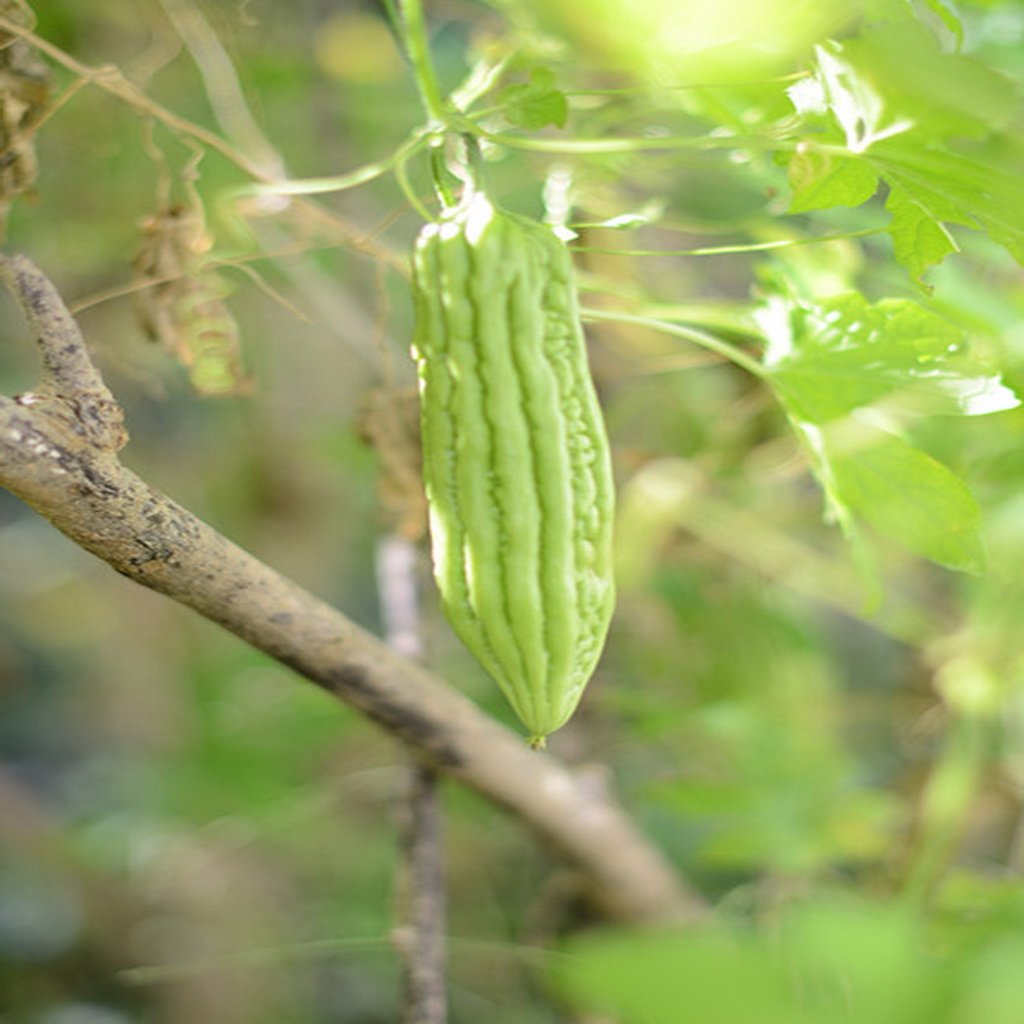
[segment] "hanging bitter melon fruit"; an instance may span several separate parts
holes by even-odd
[[[538,745],[573,714],[602,650],[614,603],[611,542],[614,496],[608,440],[587,363],[570,258],[565,245],[549,227],[497,209],[482,192],[475,192],[423,229],[414,252],[415,333],[413,347],[419,374],[425,486],[428,500],[434,569],[445,612],[456,633],[495,679]]]

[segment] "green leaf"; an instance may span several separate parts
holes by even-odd
[[[876,531],[918,554],[948,568],[974,574],[983,573],[985,560],[980,533],[981,518],[979,508],[964,483],[946,467],[926,454],[893,436],[864,428],[869,443],[862,436],[855,445],[839,444],[825,437],[835,494],[853,514],[860,517]]]
[[[873,304],[855,292],[817,303],[790,302],[775,296],[757,318],[768,340],[764,363],[792,415],[804,422],[823,425],[895,392],[906,390],[906,398],[925,404],[926,411],[962,415],[980,415],[1010,409],[1020,404],[1016,395],[1002,383],[998,374],[966,353],[963,331],[952,323],[907,299],[885,299]]]
[[[870,161],[898,195],[888,206],[894,218],[892,228],[898,258],[918,277],[922,268],[939,260],[956,246],[948,235],[945,243],[938,237],[944,223],[957,223],[984,231],[1010,252],[1018,262],[1024,263],[1024,201],[1021,196],[1020,170],[1002,155],[998,146],[980,147],[976,155],[966,156],[949,148],[917,147],[902,139],[886,141],[871,154]]]
[[[898,390],[924,397],[941,411],[972,415],[1016,407],[1020,401],[998,378],[964,356],[962,331],[909,300],[891,299],[872,304],[856,293],[816,304],[788,303],[779,295],[769,302],[759,319],[769,341],[765,361],[773,385],[813,458],[812,468],[825,493],[829,512],[849,539],[862,566],[871,567],[860,524],[945,567],[980,574],[984,564],[978,507],[964,484],[947,467],[897,438],[847,415]]]
[[[889,230],[893,241],[895,257],[919,283],[928,267],[940,262],[949,254],[958,250],[958,246],[943,222],[943,212],[946,220],[956,220],[960,218],[957,211],[940,202],[927,203],[904,189],[893,186],[885,206],[892,216]]]
[[[788,211],[794,213],[843,206],[857,207],[870,199],[878,187],[878,175],[869,164],[856,158],[839,156],[808,149],[798,149],[789,161],[788,176],[794,194]]]
[[[1024,151],[1015,123],[1019,108],[1018,89],[1006,76],[963,54],[944,52],[931,31],[913,18],[895,17],[872,23],[861,35],[817,47],[815,77],[800,80],[787,91],[805,128],[802,142],[789,166],[796,210],[848,204],[864,194],[872,171],[890,186],[891,231],[897,258],[916,280],[958,247],[947,226],[955,223],[985,232],[1024,263],[1024,206],[1020,185]],[[954,33],[958,24],[943,0],[930,4]],[[843,161],[852,159],[868,165],[855,171]]]
[[[848,150],[853,154],[864,153],[879,140],[908,130],[914,125],[906,118],[902,117],[888,105],[874,82],[862,74],[846,57],[846,46],[833,42],[816,48],[817,66],[816,75],[824,104],[841,130]]]
[[[1015,115],[1017,102],[1012,84],[1005,76],[966,55],[944,52],[934,34],[915,18],[877,23],[860,36],[844,41],[840,52],[848,74],[876,95],[889,121],[910,121],[915,145],[954,138],[983,138],[1011,123]]]
[[[625,1024],[678,1024],[682,1021],[712,1021],[716,1024],[798,1024],[811,1020],[794,1007],[781,972],[773,966],[768,950],[745,936],[718,929],[707,929],[690,934],[610,935],[577,944],[571,958],[558,965],[555,976],[559,987],[574,1004],[602,1013],[612,1013]]]
[[[549,68],[537,67],[531,71],[529,83],[522,83],[509,86],[500,95],[506,117],[511,124],[527,129],[534,130],[550,125],[561,128],[565,127],[568,115],[568,104],[564,93],[555,87],[555,75]]]

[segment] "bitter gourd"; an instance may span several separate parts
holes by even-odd
[[[611,539],[614,498],[609,445],[589,371],[569,252],[549,227],[499,210],[479,191],[422,231],[414,251],[415,331],[413,345],[420,385],[422,439],[434,569],[445,612],[456,633],[495,679],[538,745],[572,715],[602,650],[614,602]]]

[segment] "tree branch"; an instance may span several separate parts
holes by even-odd
[[[122,466],[115,454],[126,439],[121,412],[89,359],[82,337],[52,284],[29,260],[0,256],[0,270],[39,336],[44,375],[36,391],[12,399],[0,395],[0,482],[79,545],[107,562],[118,572],[199,612],[358,710],[401,741],[429,765],[467,785],[519,817],[582,873],[598,906],[613,918],[640,923],[699,917],[703,905],[607,795],[590,792],[556,759],[529,750],[523,741],[481,713],[469,700],[234,544]]]

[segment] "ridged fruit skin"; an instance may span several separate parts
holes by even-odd
[[[497,209],[479,192],[440,221],[424,227],[414,250],[415,331],[413,349],[419,375],[425,486],[429,510],[434,571],[447,617],[456,633],[496,680],[537,744],[567,721],[577,706],[601,652],[613,610],[612,541],[614,494],[608,440],[588,367],[569,252],[549,227]]]

